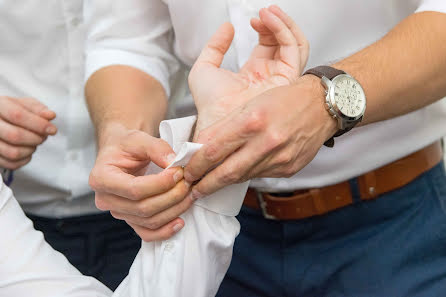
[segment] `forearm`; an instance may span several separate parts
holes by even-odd
[[[444,31],[446,27],[446,14],[434,12],[424,12],[409,16],[399,24],[383,38],[370,46],[351,56],[335,64],[334,67],[345,71],[357,79],[363,87],[367,97],[367,106],[362,125],[388,119],[411,112],[430,104],[446,96],[446,35]]]
[[[135,68],[126,66],[120,66],[116,65],[103,68],[99,70],[91,76],[87,82],[85,90],[87,103],[91,117],[95,126],[99,146],[108,141],[111,135],[118,133],[120,129],[130,129],[141,130],[152,135],[156,135],[160,121],[164,119],[167,107],[166,93],[159,82],[147,74]]]

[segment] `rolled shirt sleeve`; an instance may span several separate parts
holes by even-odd
[[[416,11],[417,12],[431,11],[435,11],[439,12],[446,13],[446,1],[444,0],[423,0],[425,1],[421,1],[419,6]]]
[[[124,65],[136,68],[146,73],[159,81],[169,97],[170,93],[169,79],[179,69],[179,63],[173,53],[173,32],[168,7],[160,0],[85,0],[84,5],[84,16],[87,28],[85,82],[95,72],[104,67],[112,65]]]

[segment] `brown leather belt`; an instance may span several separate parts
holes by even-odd
[[[325,214],[336,209],[347,206],[353,203],[353,199],[349,182],[345,181],[337,184],[320,188],[301,190],[289,193],[275,193],[259,192],[252,188],[248,189],[244,202],[246,206],[261,210],[265,218],[279,220],[290,220],[308,218],[313,216]],[[377,198],[382,194],[399,188],[409,183],[417,177],[432,168],[442,160],[443,156],[441,142],[438,141],[408,156],[377,169],[360,176],[357,178],[361,200],[369,200]]]

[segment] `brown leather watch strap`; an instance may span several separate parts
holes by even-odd
[[[323,75],[324,76],[330,80],[331,80],[337,76],[343,74],[347,74],[343,71],[329,66],[317,66],[317,67],[307,70],[304,74],[304,75],[311,74],[316,76],[322,79]],[[338,130],[337,133],[324,142],[324,146],[332,148],[334,145],[334,137],[340,136],[345,133],[351,130],[356,124],[356,122],[349,125],[349,123],[348,122],[346,128],[342,130]]]
[[[322,78],[324,76],[331,80],[337,76],[343,74],[347,74],[343,71],[329,66],[319,66],[308,70],[303,74],[305,75],[310,74],[320,77],[318,78]]]

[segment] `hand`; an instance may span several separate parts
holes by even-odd
[[[296,24],[278,6],[272,6],[267,9],[261,9],[259,13],[260,19],[251,19],[251,25],[259,34],[259,43],[252,52],[246,64],[236,73],[220,68],[221,63],[234,37],[234,30],[231,24],[227,23],[223,24],[210,40],[195,63],[189,75],[189,84],[198,112],[198,118],[195,136],[197,137],[200,130],[223,118],[232,111],[256,96],[272,88],[293,83],[298,79],[307,61],[309,49],[308,42]]]
[[[194,155],[185,169],[185,179],[191,183],[205,175],[199,183],[193,188],[191,194],[193,200],[210,194],[228,185],[245,181],[257,177],[288,177],[293,175],[312,160],[321,146],[336,130],[336,123],[324,108],[324,91],[318,78],[306,76],[280,84],[274,88],[270,88],[252,99],[245,100],[244,104],[238,107],[225,117],[208,128],[202,129],[195,141],[204,144],[203,148]],[[279,7],[273,6],[268,9],[286,23],[288,28],[292,28],[290,18],[285,18]]]
[[[102,210],[110,210],[113,217],[126,221],[144,241],[164,240],[172,236],[184,226],[184,221],[178,216],[189,208],[194,201],[188,199],[184,199],[189,191],[190,186],[183,179],[183,168],[171,168],[158,174],[150,175],[144,175],[150,162],[153,162],[160,167],[165,168],[174,160],[175,154],[167,142],[138,130],[129,130],[119,124],[109,126],[105,134],[110,135],[101,145],[96,162],[90,176],[90,185],[96,193],[95,198],[96,206]]]
[[[0,95],[0,167],[15,170],[25,165],[29,162],[37,146],[44,142],[49,135],[55,135],[58,129],[50,121],[56,117],[56,114],[34,98],[14,98]]]

